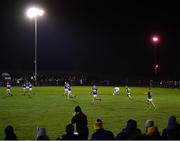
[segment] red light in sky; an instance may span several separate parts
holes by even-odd
[[[156,36],[155,36],[152,38],[153,42],[158,42],[159,40],[160,39]]]
[[[159,66],[160,65],[155,65],[155,68],[158,68]]]

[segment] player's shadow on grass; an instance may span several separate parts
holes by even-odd
[[[70,99],[70,102],[71,100],[74,104],[75,103],[79,104],[80,103],[73,99]]]
[[[13,96],[15,95],[11,96],[4,95],[0,98],[5,99],[11,97],[15,97]]]
[[[133,101],[140,103],[146,103],[146,101],[144,100],[138,100],[134,99]]]
[[[8,98],[8,96],[3,96],[0,98],[4,99]]]

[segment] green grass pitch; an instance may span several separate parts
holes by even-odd
[[[34,93],[31,98],[22,95],[22,87],[12,87],[11,91],[15,95],[11,97],[5,96],[5,88],[0,87],[0,139],[4,139],[4,129],[7,125],[11,125],[15,127],[15,132],[19,139],[35,139],[37,130],[37,127],[44,127],[47,129],[47,133],[50,139],[56,139],[60,135],[65,134],[65,128],[67,124],[71,122],[75,106],[80,105],[83,111],[88,117],[88,126],[90,131],[89,138],[91,137],[92,132],[94,132],[93,125],[96,119],[99,118],[103,120],[105,128],[111,130],[116,135],[125,126],[128,119],[133,119],[137,120],[139,128],[144,132],[144,124],[147,119],[153,119],[157,125],[160,131],[165,128],[167,124],[167,120],[170,115],[175,115],[180,122],[180,90],[176,89],[171,89],[153,88],[153,96],[154,102],[157,108],[154,112],[153,108],[149,110],[146,110],[146,94],[147,88],[135,87],[131,87],[132,97],[133,95],[134,100],[129,100],[125,93],[125,88],[120,86],[120,94],[118,95],[112,96],[113,91],[113,87],[98,87],[98,96],[103,100],[94,105],[91,104],[91,87],[84,86],[80,87],[72,86],[72,92],[78,96],[76,98],[72,98],[69,100],[65,99],[64,94],[64,87],[34,87],[33,90]]]

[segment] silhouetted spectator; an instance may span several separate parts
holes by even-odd
[[[145,133],[146,131],[145,136],[146,136],[145,139],[154,140],[160,140],[161,139],[160,132],[158,130],[157,125],[156,127],[153,120],[148,120],[145,122],[145,126],[146,130]]]
[[[137,122],[134,120],[131,119],[127,121],[127,125],[126,128],[122,129],[122,130],[116,137],[117,140],[126,140],[129,139],[127,140],[137,139],[141,138],[141,130],[137,128]]]
[[[88,125],[87,127],[88,123],[87,120],[87,116],[83,113],[80,107],[81,106],[76,106],[75,108],[75,112],[71,122],[72,124],[76,123],[76,130],[78,133],[79,139],[83,139],[84,140],[88,139],[89,130],[88,129]]]
[[[38,131],[36,140],[49,140],[49,138],[46,133],[46,129],[44,128],[39,128]]]
[[[4,140],[17,140],[17,137],[15,133],[14,132],[14,128],[10,125],[8,125],[5,129],[4,133],[5,131],[5,136]]]
[[[94,127],[96,130],[97,131],[93,133],[91,139],[94,140],[114,140],[115,138],[112,132],[104,129],[103,126],[103,122],[99,119],[98,118],[94,126]]]
[[[163,130],[162,134],[162,138],[164,139],[171,140],[176,140],[180,139],[180,126],[178,122],[176,121],[176,117],[175,116],[171,116],[170,118],[169,116],[168,123],[167,127]]]
[[[75,135],[74,132],[74,126],[72,124],[68,124],[66,127],[66,134],[62,135],[62,136],[60,139],[58,136],[57,140],[61,139],[62,140],[77,140],[78,139],[78,135]]]

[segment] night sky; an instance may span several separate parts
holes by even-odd
[[[40,5],[45,11],[45,16],[38,18],[38,71],[54,72],[53,71],[92,73],[116,77],[149,77],[153,75],[154,53],[154,47],[150,39],[153,34],[160,36],[160,41],[157,47],[157,56],[160,69],[157,75],[162,78],[167,78],[180,79],[179,49],[180,45],[180,9],[177,1],[145,1],[141,2],[136,0],[132,1],[126,0],[122,1],[82,0],[36,0],[32,1],[26,0],[0,0],[0,15],[1,19],[0,26],[0,72],[5,71],[9,72],[18,71],[34,71],[34,21],[27,18],[25,13],[27,8],[32,5]]]

